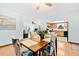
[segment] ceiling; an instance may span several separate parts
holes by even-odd
[[[52,7],[45,7],[47,8],[43,7],[45,8],[39,8],[41,9],[37,10],[35,4],[31,3],[0,3],[0,11],[4,9],[4,10],[9,11],[7,10],[19,13],[23,13],[27,12],[25,13],[31,12],[29,13],[38,12],[42,12],[40,13],[45,12],[53,12],[66,13],[72,11],[70,12],[74,11],[78,11],[79,9],[79,4],[77,3],[54,3]]]
[[[42,7],[38,10],[36,9],[36,5],[33,3],[0,3],[0,13],[3,12],[16,13],[20,14],[23,18],[24,22],[27,22],[27,19],[29,23],[31,19],[32,21],[34,19],[35,20],[36,19],[40,19],[40,21],[45,20],[43,19],[47,20],[45,19],[49,20],[50,18],[50,21],[55,14],[56,17],[56,15],[60,16],[60,15],[72,13],[77,12],[78,14],[79,10],[79,4],[77,3],[53,3],[53,6],[49,7],[44,6],[46,7]]]

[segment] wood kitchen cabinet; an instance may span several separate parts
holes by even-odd
[[[56,31],[54,32],[58,35],[57,36],[63,37],[64,35],[64,31]]]
[[[58,35],[56,36],[65,37],[63,36],[67,37],[68,35],[68,21],[66,20],[60,20],[62,21],[57,21],[49,22],[48,21],[47,26],[49,29],[53,29],[53,31]],[[60,26],[60,25],[64,27],[62,29],[58,27]]]

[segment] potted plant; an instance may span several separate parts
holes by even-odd
[[[43,30],[35,28],[34,31],[37,32],[38,35],[40,35],[40,38],[43,39],[44,39],[44,36],[47,32],[47,30]]]

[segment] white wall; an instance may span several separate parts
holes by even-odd
[[[45,23],[49,21],[62,20],[68,20],[69,22],[69,41],[79,43],[79,30],[78,32],[79,28],[78,25],[79,19],[78,21],[79,13],[79,4],[77,3],[55,3],[55,5],[54,3],[52,7],[40,8],[38,11],[36,8],[34,5],[35,4],[26,4],[27,6],[26,10],[23,17],[24,24],[28,24],[31,23],[32,20],[37,20],[35,21],[39,20],[41,23],[42,25],[42,22],[44,26],[45,24]]]
[[[0,30],[0,45],[5,45],[5,44],[8,44],[12,42],[12,38],[19,38],[19,39],[22,39],[23,38],[23,21],[22,21],[22,16],[19,13],[16,13],[15,11],[13,11],[10,8],[7,8],[7,6],[5,6],[5,7],[1,8],[2,6],[0,5],[1,7],[0,7],[0,15],[4,15],[5,16],[11,17],[16,19],[16,30]],[[8,7],[10,7],[8,6]]]
[[[77,12],[73,13],[75,12],[72,13],[68,16],[70,17],[69,20],[70,18],[69,23],[69,41],[79,43],[79,26],[78,28],[79,24],[79,13]]]
[[[79,17],[78,19],[79,15],[79,4],[77,3],[68,3],[70,4],[66,3],[55,3],[55,5],[54,3],[52,7],[41,8],[38,10],[36,10],[35,6],[32,5],[34,4],[27,4],[29,5],[28,9],[26,8],[27,9],[25,13],[25,16],[23,16],[24,20],[23,18],[24,22],[25,25],[27,21],[27,24],[31,23],[32,20],[37,20],[35,21],[39,20],[41,23],[42,24],[43,22],[43,26],[46,22],[50,21],[61,20],[68,20],[69,22],[69,41],[79,43],[79,29],[78,25],[79,19],[78,21]],[[27,14],[27,18],[26,16]]]
[[[8,33],[10,33],[8,37],[7,35],[8,34],[4,34],[8,31],[4,31],[0,30],[0,34],[1,32],[0,37],[1,38],[3,39],[0,39],[0,41],[5,42],[6,42],[10,41],[11,37],[10,34],[14,35],[11,33],[16,32],[18,33],[16,33],[18,36],[19,32],[22,36],[22,33],[19,31],[21,31],[23,26],[22,25],[22,20],[23,22],[24,27],[25,26],[31,24],[31,23],[33,20],[36,21],[40,21],[41,24],[45,25],[47,21],[48,23],[48,21],[63,20],[64,19],[69,21],[69,41],[71,41],[79,43],[79,39],[77,38],[79,38],[79,34],[78,29],[79,31],[78,25],[79,19],[78,21],[79,9],[79,4],[77,3],[69,3],[71,4],[65,3],[66,4],[62,3],[56,3],[52,5],[54,6],[50,7],[43,7],[38,10],[36,8],[35,4],[29,3],[24,4],[26,3],[24,3],[18,4],[14,3],[16,4],[0,4],[0,14],[4,14],[15,17],[16,19],[17,17],[17,25],[18,23],[17,27],[18,26],[17,30],[13,31],[15,30],[11,31],[10,29]],[[3,38],[3,36],[7,37],[9,38],[5,39]]]

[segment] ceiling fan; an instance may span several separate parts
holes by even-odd
[[[54,4],[51,3],[43,3],[49,7],[50,7]]]
[[[54,4],[50,3],[39,3],[36,9],[40,9],[40,5],[43,4],[49,7],[50,7]]]

